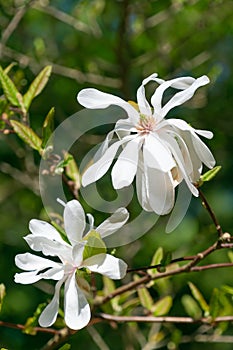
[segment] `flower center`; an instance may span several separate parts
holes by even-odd
[[[149,134],[152,130],[153,132],[156,123],[154,117],[150,116],[148,116],[141,114],[140,116],[140,120],[136,126],[136,128],[141,135]]]

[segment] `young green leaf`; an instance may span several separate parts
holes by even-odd
[[[0,286],[0,311],[1,311],[3,303],[4,297],[5,299],[6,292],[5,285],[1,283]]]
[[[201,318],[202,314],[202,312],[197,302],[189,295],[183,295],[181,301],[185,310],[189,316],[195,319],[197,319]]]
[[[164,272],[166,271],[166,267],[169,263],[170,265],[171,259],[172,261],[172,256],[171,252],[167,252],[163,254],[163,257],[160,263],[161,265],[158,269],[159,272]]]
[[[201,183],[204,182],[212,180],[217,174],[220,171],[221,167],[222,166],[217,166],[213,168],[208,171],[204,174],[200,176],[200,181]]]
[[[39,95],[46,85],[50,76],[52,70],[52,66],[46,66],[36,77],[29,87],[28,91],[27,91],[23,97],[24,104],[27,111],[28,111],[29,108],[33,99],[38,95]]]
[[[206,301],[201,293],[198,289],[192,282],[188,282],[188,284],[193,296],[199,304],[202,310],[204,311],[206,317],[208,315],[209,311],[209,307]]]
[[[71,349],[71,345],[67,343],[65,344],[61,347],[57,350],[70,350]]]
[[[53,106],[48,113],[44,121],[42,129],[42,148],[46,148],[45,147],[54,130],[54,119],[55,109]]]
[[[220,291],[216,288],[214,288],[214,289],[211,296],[209,308],[209,312],[213,319],[220,315],[219,314],[221,310],[220,302],[219,301]]]
[[[76,162],[71,154],[67,153],[65,156],[65,160],[67,158],[69,158],[69,162],[66,166],[65,172],[66,170],[66,175],[72,180],[75,186],[75,189],[78,190],[80,189],[81,185],[80,175],[78,167]]]
[[[91,230],[84,238],[83,240],[87,241],[83,253],[83,258],[84,260],[92,256],[99,254],[106,253],[107,250],[105,244],[101,238],[99,233],[94,230]]]
[[[150,311],[152,309],[153,305],[153,300],[149,292],[146,287],[140,287],[142,288],[138,288],[137,291],[141,304],[144,307],[148,310]],[[135,281],[139,279],[139,276],[135,275],[134,274],[134,279]]]
[[[9,102],[14,106],[21,107],[21,104],[19,100],[20,93],[18,91],[12,80],[9,77],[4,71],[0,65],[0,80],[2,87],[4,93]]]
[[[162,316],[168,314],[172,306],[173,301],[171,296],[166,296],[159,300],[153,305],[151,310],[154,316]]]
[[[151,265],[152,266],[160,264],[161,260],[162,262],[163,256],[163,248],[161,247],[159,247],[155,252],[152,258]],[[152,276],[153,275],[157,273],[157,269],[155,268],[156,269],[152,269],[148,270],[148,274],[149,272]]]
[[[33,130],[27,126],[15,120],[11,120],[11,124],[16,134],[26,143],[32,148],[36,150],[40,153],[42,152],[41,145],[41,140]]]

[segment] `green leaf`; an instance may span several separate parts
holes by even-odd
[[[11,63],[4,69],[4,73],[7,74],[9,73],[12,68],[16,65],[18,64],[15,62],[13,62]]]
[[[99,254],[106,253],[107,250],[105,244],[101,238],[100,234],[94,230],[92,230],[82,239],[85,241],[87,241],[87,245],[86,243],[83,254],[83,258],[84,260],[92,256]]]
[[[220,171],[221,167],[222,166],[217,166],[213,168],[208,171],[204,174],[200,176],[200,181],[203,182],[209,181],[213,179],[217,174]]]
[[[41,303],[43,304],[39,304],[36,310],[33,315],[34,316],[29,317],[26,322],[24,326],[23,333],[31,335],[36,335],[37,331],[36,333],[35,327],[36,327],[38,323],[38,319],[39,317],[46,305],[45,303]]]
[[[213,292],[212,293],[210,301],[209,312],[213,319],[220,315],[219,314],[221,309],[221,308],[219,300],[220,292],[217,288],[214,288]]]
[[[27,126],[15,120],[11,120],[11,124],[16,134],[26,143],[32,148],[36,150],[40,153],[42,152],[41,145],[41,140],[33,130]]]
[[[19,99],[19,96],[21,96],[13,82],[4,71],[0,65],[0,80],[2,87],[4,93],[9,102],[14,106],[21,107],[21,103]]]
[[[71,345],[67,343],[65,344],[61,347],[57,350],[67,350],[71,349]]]
[[[46,66],[37,76],[31,84],[28,90],[23,97],[23,99],[26,110],[28,110],[30,106],[33,99],[39,94],[40,94],[46,85],[50,76],[52,70],[52,66]]]
[[[229,251],[228,253],[228,257],[231,263],[232,262],[233,264],[233,251]]]
[[[71,154],[67,153],[65,157],[66,160],[66,157],[69,158],[69,161],[67,165],[66,166],[66,170],[65,168],[66,174],[73,182],[76,190],[79,190],[81,186],[81,182],[80,178],[81,178],[78,167],[76,162]]]
[[[185,310],[189,316],[195,319],[200,319],[202,315],[202,312],[197,302],[189,295],[184,295],[181,300],[182,303],[185,309]]]
[[[163,248],[161,247],[159,247],[155,252],[152,258],[151,265],[152,266],[160,264],[160,263],[163,258]],[[156,269],[152,269],[148,270],[148,274],[149,272],[152,276],[153,275],[157,273],[157,269],[155,268]]]
[[[172,254],[171,252],[167,252],[163,254],[163,257],[160,263],[161,265],[158,269],[159,272],[164,272],[166,271],[166,267],[169,263],[170,265],[170,263],[172,259]]]
[[[69,155],[66,157],[58,163],[55,169],[55,173],[57,174],[61,174],[64,170],[64,168],[68,166],[69,162],[72,161],[73,157],[71,154],[67,154]]]
[[[141,287],[137,289],[137,291],[141,305],[150,311],[152,311],[151,310],[153,306],[153,300],[148,290],[144,287]],[[134,275],[134,279],[135,281],[139,279],[140,277],[138,275]]]
[[[45,146],[48,146],[47,143],[52,134],[54,130],[54,119],[55,109],[53,106],[48,113],[44,121],[42,129],[42,148],[45,148]]]
[[[202,309],[205,313],[205,316],[207,316],[209,312],[209,307],[206,301],[201,293],[198,289],[192,282],[188,282],[188,284],[193,296],[197,301]]]
[[[158,301],[153,305],[151,310],[154,316],[162,316],[168,314],[172,306],[173,301],[171,296],[166,296],[164,297]]]
[[[224,286],[221,286],[222,291],[223,291],[227,294],[233,295],[233,287],[226,285],[222,285]]]
[[[3,303],[3,301],[6,295],[6,292],[5,285],[1,283],[0,286],[0,311],[1,311]]]

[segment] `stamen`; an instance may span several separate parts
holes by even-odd
[[[150,116],[141,115],[140,118],[140,120],[136,127],[136,128],[142,135],[149,134],[152,130],[153,132],[156,123],[154,117]]]

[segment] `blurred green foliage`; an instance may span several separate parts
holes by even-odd
[[[53,73],[44,91],[34,100],[30,109],[30,127],[42,137],[42,125],[51,108],[55,107],[55,125],[81,109],[76,100],[77,92],[86,87],[94,87],[120,96],[128,100],[134,100],[136,91],[143,78],[156,71],[161,78],[168,79],[183,75],[199,76],[205,74],[211,78],[211,84],[201,89],[189,103],[172,111],[170,115],[181,117],[198,129],[209,129],[216,135],[208,144],[222,169],[210,183],[206,183],[203,188],[224,230],[232,232],[233,187],[232,182],[233,159],[232,154],[232,141],[233,120],[232,116],[233,70],[233,2],[221,0],[153,0],[149,1],[129,0],[31,0],[0,0],[0,26],[1,30],[0,55],[2,68],[16,62],[9,73],[20,92],[24,95],[36,75],[47,65],[52,65]],[[22,237],[28,233],[28,221],[32,218],[46,219],[38,189],[38,172],[39,156],[14,135],[0,134],[0,223],[0,282],[5,284],[7,294],[2,305],[1,320],[24,324],[34,312],[38,304],[48,300],[48,295],[33,286],[14,285],[13,278],[15,271],[14,256],[28,249]],[[116,329],[107,324],[101,324],[93,328],[81,330],[71,339],[72,349],[141,349],[147,350],[156,348],[154,344],[164,340],[168,334],[172,334],[169,344],[164,343],[164,349],[176,349],[183,333],[190,336],[193,341],[187,344],[181,342],[179,349],[197,350],[203,345],[208,350],[231,350],[231,344],[204,344],[194,343],[197,326],[167,325],[163,331],[158,325],[119,324]],[[201,206],[199,199],[193,199],[187,215],[179,227],[169,235],[164,232],[166,218],[160,220],[153,229],[138,241],[116,250],[119,256],[126,257],[130,266],[144,266],[150,263],[157,248],[161,246],[175,256],[191,255],[208,246],[216,239],[216,233],[207,213]],[[184,274],[165,282],[159,281],[152,288],[151,296],[155,302],[170,295],[174,298],[171,313],[175,315],[184,315],[187,304],[191,302],[195,310],[201,311],[197,301],[192,297],[188,285],[189,280],[203,293],[206,301],[221,296],[222,303],[232,303],[232,294],[223,293],[221,285],[232,285],[232,269],[223,269],[188,275]],[[14,350],[20,350],[24,348],[38,349],[49,339],[49,335],[41,334],[35,336],[24,334],[17,330],[0,327],[0,346]],[[88,137],[78,147],[78,154],[73,154],[78,164],[91,145]],[[226,261],[226,253],[221,251],[208,258],[209,263]],[[129,208],[133,216],[137,212],[138,206],[135,201]],[[221,334],[225,327],[218,327],[215,334]],[[232,329],[228,328],[226,335],[233,335]],[[98,213],[97,221],[101,221],[103,214]],[[202,329],[205,334],[210,329]],[[104,128],[99,134],[106,133]],[[151,345],[145,345],[149,340]]]

